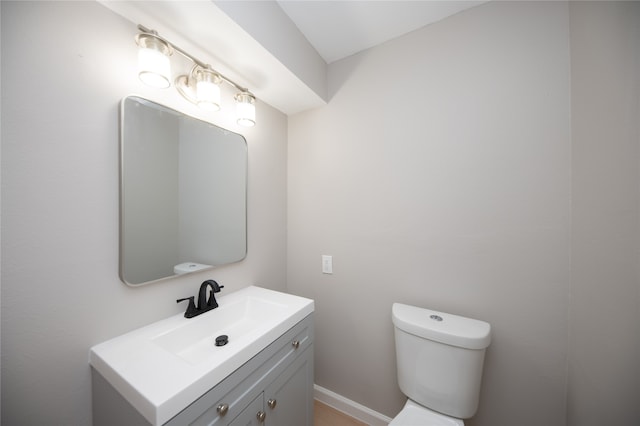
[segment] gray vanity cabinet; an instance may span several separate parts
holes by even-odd
[[[167,423],[166,426],[182,426],[186,425],[203,426],[313,426],[313,313],[301,321],[253,358]]]
[[[310,387],[308,382],[313,382],[313,363],[312,354],[313,348],[307,348],[304,353],[291,364],[284,373],[278,376],[265,390],[266,420],[266,426],[313,425],[313,383]]]
[[[163,426],[313,426],[313,314],[310,314],[235,371],[167,422]],[[93,371],[93,402],[94,426],[122,424],[127,426],[151,424],[136,410],[98,373]]]
[[[262,393],[252,401],[228,426],[262,426],[266,418],[266,414],[264,411],[264,406],[263,395]]]
[[[312,391],[313,371],[312,348],[308,348],[289,365],[285,371],[281,374],[243,410],[227,426],[311,426],[313,422],[313,408],[311,403],[313,399]]]

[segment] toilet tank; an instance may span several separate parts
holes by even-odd
[[[398,303],[394,303],[392,309],[392,317],[395,333],[398,381],[400,388],[404,394],[414,401],[432,410],[461,419],[472,417],[477,411],[485,351],[490,342],[490,325],[486,322]]]

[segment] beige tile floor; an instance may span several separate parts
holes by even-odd
[[[367,426],[367,424],[353,418],[327,405],[315,400],[314,403],[314,426]]]

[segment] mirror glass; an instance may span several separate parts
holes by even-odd
[[[120,186],[120,277],[128,285],[138,285],[185,273],[239,261],[245,257],[247,248],[246,228],[247,145],[243,136],[186,115],[169,108],[135,96],[124,97],[121,105]]]

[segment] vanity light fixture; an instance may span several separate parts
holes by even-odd
[[[158,88],[168,88],[170,85],[170,61],[169,57],[173,52],[170,44],[159,38],[156,31],[150,31],[144,33],[138,34],[135,39],[139,47],[138,56],[138,62],[139,78],[146,84]]]
[[[220,109],[220,101],[221,93],[219,85],[222,81],[219,75],[212,71],[212,70],[208,68],[206,69],[198,69],[196,72],[196,96],[198,105],[205,109],[216,111]]]
[[[176,88],[181,95],[191,102],[208,111],[216,111],[220,110],[221,97],[220,86],[219,86],[222,81],[221,77],[210,68],[202,68],[195,64],[188,75],[181,75],[176,78],[175,83]]]
[[[235,95],[236,104],[236,108],[237,122],[241,125],[247,127],[251,127],[255,125],[255,97],[251,93],[247,92],[242,92]]]
[[[246,88],[239,85],[180,48],[158,35],[157,31],[138,25],[140,33],[136,35],[135,40],[139,47],[138,59],[139,63],[139,77],[145,84],[158,88],[169,88],[171,83],[170,57],[175,50],[194,64],[187,75],[179,75],[174,82],[177,90],[184,98],[204,109],[210,111],[219,111],[221,103],[220,85],[223,81],[239,91],[235,97],[236,102],[237,124],[247,127],[255,126],[255,96]]]

